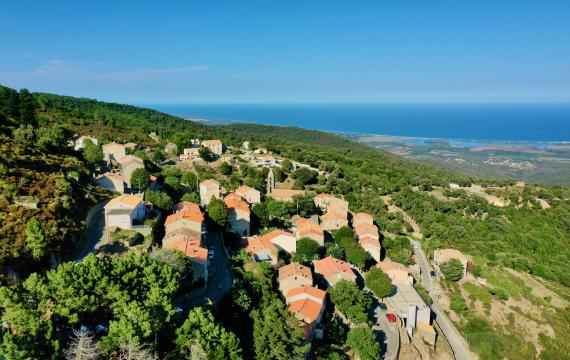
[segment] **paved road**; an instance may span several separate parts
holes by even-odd
[[[90,211],[86,220],[86,231],[84,235],[83,240],[85,243],[83,248],[81,252],[75,257],[75,261],[80,261],[91,252],[103,239],[105,225],[104,220],[104,206],[108,203],[109,199],[107,199],[95,205]]]
[[[474,354],[470,352],[469,347],[465,340],[444,312],[438,308],[437,304],[433,303],[430,307],[435,315],[435,321],[439,326],[452,349],[455,359],[460,360],[471,360],[477,358]],[[424,286],[432,296],[434,292],[434,287],[430,273],[431,267],[424,252],[421,247],[420,243],[414,240],[410,240],[412,244],[416,260],[420,267],[422,272],[422,281]]]
[[[208,231],[209,248],[214,250],[214,259],[209,262],[208,267],[208,280],[206,289],[199,289],[185,295],[176,301],[180,306],[186,310],[190,307],[204,305],[211,301],[214,305],[218,304],[222,297],[233,285],[233,275],[230,262],[226,255],[221,233],[218,231]]]
[[[383,335],[383,343],[382,349],[384,353],[383,359],[387,360],[396,360],[399,350],[400,341],[396,323],[391,323],[386,320],[386,311],[382,310],[381,305],[381,300],[375,297],[371,290],[365,287],[365,289],[369,291],[373,298],[373,303],[370,310],[369,315],[370,318],[374,318],[376,321],[372,328],[375,331],[381,331]],[[358,268],[351,266],[351,267],[357,274],[362,283],[364,279],[364,275]]]

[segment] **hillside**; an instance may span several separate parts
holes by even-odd
[[[19,92],[0,87],[0,163],[2,196],[0,200],[0,260],[3,265],[3,274],[23,257],[37,268],[46,267],[47,257],[40,256],[41,261],[34,263],[34,247],[25,242],[27,225],[32,217],[42,222],[47,243],[44,252],[64,255],[80,235],[86,210],[102,196],[89,184],[90,166],[81,153],[66,148],[72,134],[92,135],[102,141],[134,142],[159,152],[167,142],[174,142],[179,149],[189,146],[191,139],[220,138],[226,144],[237,147],[246,140],[285,158],[295,160],[325,171],[328,176],[320,176],[315,187],[324,192],[343,195],[354,211],[365,211],[373,215],[380,228],[388,235],[414,236],[414,227],[422,228],[424,248],[454,247],[474,257],[478,275],[517,299],[528,294],[526,282],[512,280],[505,272],[505,268],[546,282],[559,298],[569,300],[566,288],[570,286],[570,192],[568,188],[534,184],[517,184],[513,181],[481,179],[464,175],[444,168],[401,158],[332,134],[304,129],[244,124],[209,126],[188,121],[152,110],[51,94]],[[552,333],[539,338],[541,349],[549,349],[543,353],[533,348],[520,352],[530,357],[559,358],[567,351],[563,336],[568,329],[568,306],[538,305],[554,319]],[[517,344],[524,344],[525,334],[483,320],[484,311],[479,310],[476,289],[469,309],[457,319],[459,325],[473,328],[480,333],[490,326],[498,338],[509,336],[517,338]],[[36,211],[15,205],[16,196],[38,196],[41,206]],[[472,339],[478,352],[484,355],[487,348],[495,345],[496,338],[479,336]],[[503,343],[490,356],[509,357],[514,353]],[[449,285],[449,293],[466,292],[465,286]],[[152,131],[159,135],[160,141],[154,141],[148,136]],[[511,282],[497,281],[497,273]],[[451,183],[461,185],[460,189],[450,190]],[[560,309],[560,316],[552,315],[553,310]],[[399,208],[409,219],[394,210]],[[500,205],[489,199],[501,199]]]

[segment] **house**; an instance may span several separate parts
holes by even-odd
[[[279,289],[281,293],[285,296],[291,289],[300,287],[305,286],[313,286],[313,279],[311,269],[308,267],[294,261],[293,263],[283,266],[278,270],[278,279]]]
[[[376,267],[385,273],[389,277],[393,284],[406,284],[413,285],[414,280],[410,273],[408,269],[405,265],[396,262],[388,261],[383,261],[377,263]]]
[[[74,141],[74,150],[78,151],[79,150],[83,149],[85,146],[85,142],[86,140],[90,140],[93,144],[98,145],[99,143],[98,139],[94,138],[95,137],[88,136],[82,135],[84,136],[81,136]]]
[[[183,153],[179,157],[181,161],[192,161],[200,158],[199,155],[199,148],[195,147],[191,147],[193,148],[184,148]]]
[[[361,213],[357,213],[352,216],[352,224],[353,228],[355,228],[360,225],[363,224],[373,225],[374,221],[373,217],[370,215],[365,213],[359,212]]]
[[[165,221],[165,233],[167,234],[181,228],[186,228],[198,233],[202,237],[205,232],[205,225],[204,216],[201,211],[200,207],[196,204],[189,202],[182,202],[174,206],[175,213],[167,217]]]
[[[202,141],[201,146],[208,148],[209,148],[212,153],[219,157],[223,154],[223,144],[221,141],[216,139],[217,140],[206,140]]]
[[[131,184],[131,177],[133,172],[137,169],[144,169],[144,164],[143,160],[135,156],[131,155],[126,155],[121,159],[120,164],[121,162],[122,172],[123,178],[128,188],[132,188],[139,189],[139,184]]]
[[[295,229],[294,233],[297,239],[298,240],[304,237],[307,237],[311,239],[316,241],[320,246],[324,246],[324,232],[320,225],[317,224],[308,219],[303,218],[299,217],[294,221]]]
[[[348,263],[330,256],[320,260],[313,260],[314,269],[316,273],[320,274],[325,280],[328,286],[331,287],[335,285],[341,280],[346,280],[354,282],[356,281],[356,276],[353,271],[350,267]]]
[[[349,205],[347,201],[333,196],[329,194],[322,193],[317,195],[313,198],[315,206],[324,212],[328,212],[330,210],[334,208],[337,212],[342,213],[347,213]]]
[[[225,197],[224,201],[228,209],[229,216],[229,222],[230,226],[235,232],[241,236],[250,236],[250,219],[251,211],[247,202],[240,196],[235,193],[231,193],[231,194]]]
[[[324,230],[329,231],[333,230],[337,230],[344,226],[348,226],[348,219],[345,213],[339,213],[336,209],[332,209],[320,217],[321,225]]]
[[[123,195],[114,198],[104,206],[105,218],[105,225],[107,228],[112,227],[118,227],[124,229],[129,229],[133,226],[135,222],[143,222],[146,212],[145,205],[141,197],[130,195]]]
[[[94,178],[94,182],[99,185],[106,189],[123,194],[125,189],[124,185],[124,181],[122,175],[115,173],[109,172],[104,173]]]
[[[162,242],[163,249],[178,249],[188,256],[193,265],[193,271],[194,279],[207,279],[207,273],[208,251],[204,245],[205,226],[204,217],[199,206],[191,202],[183,202],[176,204],[173,208],[174,214],[167,217],[165,221],[165,235]]]
[[[247,252],[253,256],[255,261],[267,261],[274,265],[278,265],[278,253],[279,249],[269,240],[265,238],[256,236],[257,237],[249,237],[245,239],[244,246]]]
[[[291,233],[286,231],[280,230],[274,230],[260,237],[263,239],[269,241],[277,247],[280,251],[284,251],[290,254],[296,252],[296,240],[295,236]]]
[[[291,290],[285,295],[285,299],[288,306],[289,311],[293,313],[298,319],[306,324],[320,323],[325,307],[326,292],[315,287],[311,286],[302,286]]]
[[[300,196],[305,195],[305,191],[303,190],[281,189],[276,189],[274,188],[269,194],[270,197],[276,200],[289,202],[293,201],[293,197],[296,196]]]
[[[439,249],[434,251],[434,262],[436,266],[438,273],[440,273],[440,265],[445,263],[453,259],[459,260],[463,266],[463,276],[465,276],[467,269],[467,265],[469,258],[458,250],[454,249]]]
[[[243,185],[236,189],[235,193],[239,195],[245,199],[249,204],[257,204],[261,202],[261,193],[257,189],[247,186]]]
[[[375,225],[368,223],[359,223],[355,228],[355,232],[359,243],[362,248],[367,251],[370,256],[377,262],[380,262],[381,250],[380,238],[378,229]]]
[[[273,167],[278,165],[279,163],[277,159],[274,156],[270,155],[266,155],[262,156],[256,156],[252,157],[249,161],[253,166],[258,167]]]
[[[212,198],[220,198],[220,188],[219,184],[216,180],[210,179],[202,181],[199,185],[199,189],[201,205],[203,206],[207,206]]]
[[[118,163],[126,154],[126,149],[125,145],[114,142],[102,145],[103,156],[105,161],[108,162],[114,161]]]
[[[246,150],[250,150],[250,145],[251,145],[249,141],[244,141],[242,145],[242,148]]]

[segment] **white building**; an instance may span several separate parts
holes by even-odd
[[[85,146],[85,142],[86,140],[90,140],[93,144],[98,145],[99,143],[98,139],[88,136],[81,136],[75,140],[74,143],[74,150],[78,151],[79,150],[84,148]]]
[[[134,225],[134,221],[141,221],[145,219],[146,209],[143,201],[140,197],[129,195],[123,195],[113,199],[104,207],[105,213],[105,225],[107,228],[112,227],[118,227],[124,229],[129,229]]]

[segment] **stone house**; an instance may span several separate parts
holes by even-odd
[[[278,277],[279,289],[281,293],[285,296],[291,289],[300,287],[305,286],[313,286],[313,279],[311,269],[308,267],[294,261],[293,263],[283,266],[278,270]]]
[[[143,160],[135,156],[131,155],[126,155],[121,159],[120,163],[121,163],[123,179],[126,184],[128,188],[133,188],[138,189],[138,184],[131,184],[131,177],[133,172],[137,169],[145,169]]]
[[[236,189],[235,193],[239,195],[245,199],[249,204],[257,204],[261,202],[261,193],[257,189],[247,186],[243,185]]]
[[[113,161],[119,163],[126,154],[126,149],[125,145],[114,142],[102,145],[103,156],[105,161],[109,162]]]
[[[354,282],[356,281],[356,276],[352,269],[350,268],[349,264],[344,261],[335,258],[331,256],[325,258],[320,260],[313,260],[314,269],[315,273],[320,274],[324,279],[329,287],[334,287],[338,282],[342,280],[346,280]]]
[[[203,206],[207,206],[212,198],[220,198],[220,185],[216,180],[212,179],[208,179],[203,181],[199,185],[199,189],[201,204]]]
[[[243,198],[235,193],[231,193],[231,194],[225,197],[224,201],[228,209],[229,217],[229,222],[230,226],[235,232],[241,236],[250,236],[250,220],[251,212],[248,204]]]
[[[109,172],[104,173],[94,178],[94,182],[99,185],[106,189],[123,194],[125,189],[124,182],[122,175],[115,173]]]
[[[216,139],[214,140],[206,140],[202,141],[201,145],[204,147],[209,148],[212,153],[219,157],[223,154],[223,150],[224,148],[223,144],[220,140]]]

